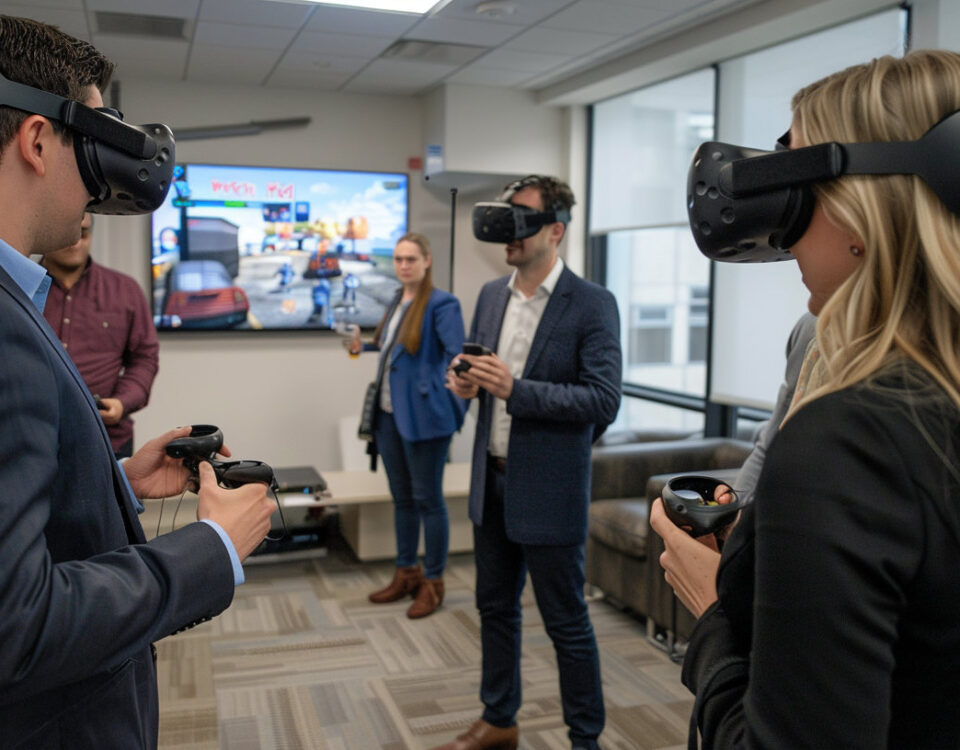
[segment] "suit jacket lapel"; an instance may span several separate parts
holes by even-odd
[[[539,324],[524,368],[523,377],[528,377],[532,369],[542,352],[556,325],[565,313],[571,299],[573,273],[565,266],[550,297]]]
[[[496,332],[496,339],[491,343],[490,348],[496,350],[499,344],[500,333],[505,313],[510,297],[510,290],[507,284],[509,279],[505,279],[502,285],[497,290],[490,309],[490,325],[480,327]]]
[[[480,323],[477,327],[478,331],[489,330],[495,332],[495,338],[487,345],[496,352],[499,342],[500,334],[505,312],[510,296],[510,291],[507,285],[509,277],[503,279],[501,285],[493,292],[491,301],[488,307],[477,312],[481,315]],[[481,389],[481,405],[483,409],[482,419],[484,424],[489,425],[492,413],[493,399],[487,391]],[[489,428],[486,435],[489,436]]]
[[[0,266],[0,285],[9,292],[14,300],[24,311],[51,345],[69,373],[84,395],[98,425],[101,436],[112,458],[112,446],[89,389],[59,340],[35,306],[15,281]],[[125,524],[132,542],[140,542],[144,541],[138,519],[133,514],[133,499],[126,496],[126,481],[118,474],[121,470],[117,461],[113,460],[113,476],[118,498],[122,499],[121,510],[124,514]]]

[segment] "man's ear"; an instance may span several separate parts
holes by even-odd
[[[46,159],[48,155],[46,151],[50,136],[58,137],[48,119],[40,115],[29,115],[23,122],[17,132],[20,154],[28,169],[33,171],[37,176],[45,176],[47,169]]]
[[[563,238],[566,230],[566,225],[561,222],[556,222],[551,225],[551,236],[555,239],[557,244],[559,245]]]

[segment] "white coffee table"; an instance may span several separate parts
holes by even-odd
[[[283,500],[285,508],[294,503],[336,507],[339,512],[341,533],[359,560],[391,559],[396,556],[393,502],[382,463],[377,471],[320,471],[329,488],[318,500],[306,495],[300,502],[287,495]],[[443,487],[450,525],[449,552],[471,551],[473,547],[472,525],[468,516],[468,501],[471,467],[468,462],[446,464]],[[420,554],[424,551],[421,531]]]

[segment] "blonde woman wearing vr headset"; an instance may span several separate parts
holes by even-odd
[[[789,249],[799,263],[818,324],[816,341],[806,360],[794,404],[768,454],[755,496],[726,542],[716,578],[712,576],[701,545],[670,522],[657,500],[650,522],[666,543],[661,560],[668,582],[700,619],[691,637],[683,669],[683,681],[697,696],[691,723],[691,746],[699,729],[705,747],[960,748],[960,698],[954,688],[960,678],[960,202],[960,180],[948,174],[960,146],[960,54],[924,50],[899,59],[884,58],[837,73],[796,93],[788,155],[750,156],[730,169],[721,197],[738,218],[747,214],[765,179],[795,207],[806,190],[813,212],[798,210],[801,221],[759,250],[745,223],[720,245],[711,243],[708,217],[691,201],[691,226],[704,254],[736,260],[740,251],[766,256]],[[785,165],[821,152],[844,155],[823,169],[838,173],[798,186],[757,162]],[[695,158],[690,183],[706,185],[702,163]],[[704,144],[722,160],[725,144]],[[785,247],[776,239],[792,233],[800,238]]]

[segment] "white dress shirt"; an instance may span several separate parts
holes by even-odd
[[[497,347],[497,354],[507,365],[514,379],[521,379],[539,323],[564,266],[562,259],[558,257],[553,267],[532,296],[528,298],[516,286],[517,270],[514,271],[507,285],[510,295],[504,315]],[[505,399],[494,398],[491,429],[488,451],[491,456],[507,458],[512,417],[507,412]]]
[[[411,301],[407,301],[398,304],[389,322],[383,339],[384,343],[381,352],[381,357],[391,357],[391,352],[400,324]],[[384,412],[393,413],[389,379],[390,369],[390,360],[384,363],[380,388],[380,407]]]

